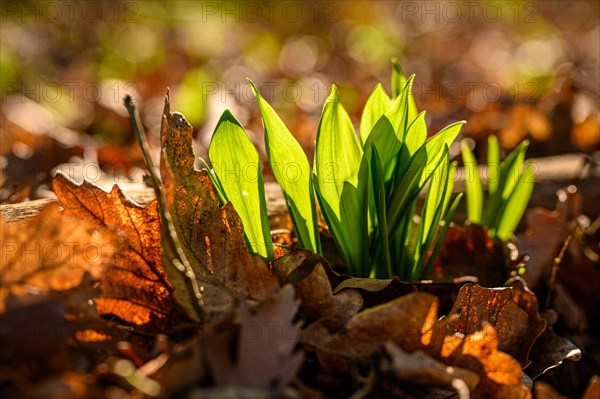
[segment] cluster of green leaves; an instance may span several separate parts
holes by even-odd
[[[525,155],[529,142],[525,140],[511,152],[504,160],[500,163],[500,148],[496,136],[491,135],[488,139],[487,176],[488,189],[486,197],[479,174],[479,167],[476,159],[465,140],[461,144],[462,156],[465,167],[466,194],[467,200],[467,212],[469,221],[486,227],[491,237],[506,241],[511,237],[525,211],[533,190],[535,182],[534,165],[529,160],[524,167]]]
[[[257,98],[265,133],[266,152],[275,177],[281,186],[300,246],[317,253],[322,252],[318,230],[315,194],[334,241],[350,274],[355,276],[385,278],[397,275],[406,280],[424,278],[432,267],[460,198],[460,194],[450,205],[455,164],[449,161],[448,147],[456,138],[464,121],[451,124],[428,140],[424,112],[418,113],[411,90],[414,76],[406,79],[395,59],[392,74],[392,98],[379,83],[366,102],[360,122],[358,135],[334,85],[324,105],[318,130],[312,171],[304,151],[272,107],[260,94],[254,84],[250,82]],[[273,256],[259,156],[243,128],[229,111],[225,111],[215,130],[209,149],[209,156],[213,166],[212,179],[224,201],[231,201],[244,222],[247,243],[254,253],[269,259]],[[428,186],[428,190],[416,224],[415,217],[418,196]]]

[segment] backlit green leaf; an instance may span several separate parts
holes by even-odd
[[[484,225],[488,227],[491,236],[495,238],[497,228],[503,215],[506,203],[518,181],[521,174],[525,155],[529,143],[526,139],[516,148],[510,153],[500,165],[500,177],[497,189],[493,196],[490,196],[489,205],[484,216]]]
[[[420,184],[424,183],[434,171],[439,160],[443,155],[443,150],[444,146],[450,147],[458,135],[465,121],[458,121],[447,126],[441,130],[424,144],[427,150],[427,161],[424,172],[421,177]]]
[[[404,88],[407,82],[407,80],[400,66],[399,62],[396,58],[392,58],[392,92],[393,98],[398,97]],[[409,91],[408,96],[408,117],[409,121],[413,121],[417,116],[418,112],[412,91]]]
[[[332,231],[332,235],[349,269],[363,275],[368,253],[367,216],[367,197],[368,167],[363,158],[363,154],[350,118],[340,101],[337,88],[333,85],[331,93],[325,103],[317,135],[314,167],[315,187],[324,217]]]
[[[248,245],[252,252],[269,260],[273,260],[273,249],[266,206],[263,181],[259,155],[243,128],[228,109],[221,117],[215,129],[209,148],[209,157],[228,201],[232,202],[242,221],[246,240]]]
[[[507,202],[497,230],[497,235],[500,239],[505,241],[509,239],[518,225],[530,199],[535,183],[535,173],[534,165],[530,162],[528,162],[515,187]]]
[[[494,195],[497,189],[499,183],[500,175],[500,149],[496,135],[490,135],[488,138],[488,156],[487,161],[488,165],[487,176],[488,191],[489,195]]]
[[[411,77],[407,86],[400,96],[396,98],[386,112],[382,115],[373,128],[364,145],[366,155],[369,158],[371,154],[370,147],[375,146],[380,157],[387,189],[392,178],[398,161],[403,162],[407,161],[410,157],[406,148],[402,146],[407,126],[407,97],[414,77]],[[402,155],[399,159],[398,155],[402,150]]]
[[[461,143],[461,149],[464,166],[466,194],[467,200],[467,207],[468,219],[473,223],[480,224],[481,220],[483,203],[483,192],[479,172],[478,164],[472,152],[469,147],[467,142],[463,140]]]
[[[380,250],[381,256],[374,259],[376,263],[375,268],[376,269],[375,278],[388,278],[393,275],[391,265],[387,223],[386,204],[386,197],[383,176],[383,171],[376,147],[372,147],[371,167],[373,179],[374,193],[374,197],[376,206],[378,221],[378,235],[380,246]]]
[[[391,105],[391,101],[385,90],[381,84],[377,84],[377,85],[369,97],[364,107],[360,122],[359,130],[362,143],[364,144],[371,131],[379,119]]]
[[[427,128],[425,120],[425,111],[423,111],[413,120],[409,127],[405,140],[405,144],[407,148],[410,155],[414,154],[427,140]]]
[[[444,220],[444,224],[440,232],[427,263],[423,269],[420,278],[421,279],[427,278],[433,267],[434,263],[438,256],[442,245],[446,236],[452,220],[459,204],[463,194],[459,193],[453,202]]]
[[[254,84],[250,81],[251,86],[257,98],[265,132],[265,143],[267,155],[274,175],[282,189],[300,246],[317,253],[321,252],[312,182],[309,163],[303,149],[268,102],[261,96]]]

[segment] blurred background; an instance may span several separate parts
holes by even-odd
[[[255,100],[245,78],[253,79],[312,158],[313,145],[323,102],[333,82],[339,86],[343,103],[357,124],[366,99],[379,80],[390,91],[391,56],[399,59],[406,75],[417,74],[413,89],[419,109],[426,109],[430,135],[451,121],[467,119],[462,135],[472,138],[478,154],[484,154],[485,137],[496,133],[507,150],[526,138],[532,141],[528,156],[544,156],[569,152],[593,152],[600,144],[600,6],[598,1],[329,1],[311,2],[289,1],[203,1],[2,1],[0,30],[1,124],[1,172],[0,204],[49,195],[49,179],[57,166],[74,176],[100,182],[102,176],[112,176],[109,183],[135,181],[142,161],[121,100],[130,93],[138,103],[152,143],[156,146],[165,93],[169,86],[175,110],[182,112],[195,129],[196,155],[205,156],[211,134],[222,111],[229,106],[263,153],[262,128]]]

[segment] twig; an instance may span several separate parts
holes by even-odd
[[[170,213],[167,207],[167,202],[162,183],[155,168],[154,163],[150,155],[149,148],[145,135],[141,129],[142,124],[139,114],[131,98],[128,94],[124,100],[124,104],[129,114],[130,122],[142,151],[145,163],[149,171],[155,193],[158,203],[162,226],[164,226],[163,233],[163,237],[170,250],[168,253],[173,254],[172,263],[181,274],[186,283],[192,304],[199,318],[202,320],[205,315],[203,299],[194,271],[181,246],[175,231]]]
[[[572,235],[568,235],[557,257],[554,258],[554,260],[550,278],[549,283],[549,289],[546,298],[545,309],[549,308],[550,303],[552,294],[554,290],[554,287],[558,271],[560,268],[560,263],[561,263],[572,237]]]

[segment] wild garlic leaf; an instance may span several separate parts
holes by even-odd
[[[374,259],[375,263],[375,278],[388,278],[393,275],[390,257],[390,252],[387,222],[386,197],[382,165],[376,147],[372,147],[371,167],[373,180],[375,208],[377,213],[379,238],[381,256]]]
[[[268,260],[273,260],[273,250],[264,192],[264,186],[259,155],[243,128],[229,110],[225,110],[216,126],[209,148],[209,157],[227,200],[231,202],[241,218],[247,243],[252,252]]]
[[[360,122],[359,130],[361,141],[364,145],[373,128],[377,122],[390,106],[392,102],[382,85],[379,82],[367,100],[364,107]]]
[[[368,226],[367,199],[368,167],[363,157],[363,153],[350,118],[340,101],[337,88],[332,86],[331,94],[325,102],[316,140],[315,161],[313,169],[315,180],[315,187],[324,217],[332,231],[332,235],[349,269],[357,275],[363,275],[365,266],[367,268],[368,242],[367,230]]]
[[[401,95],[394,100],[389,108],[379,119],[373,128],[364,145],[365,152],[369,162],[371,154],[370,147],[375,146],[380,157],[382,166],[384,173],[384,180],[388,189],[398,162],[406,162],[410,157],[405,146],[403,148],[403,142],[407,125],[407,98],[413,79],[412,76]],[[398,156],[402,151],[402,157]]]
[[[339,202],[345,181],[357,187],[358,183],[358,172],[363,154],[363,151],[359,143],[350,117],[340,101],[337,87],[333,85],[329,96],[325,102],[316,141],[314,172],[317,178],[317,182],[324,199],[334,209],[339,208]]]
[[[406,85],[408,80],[405,76],[403,72],[399,62],[397,58],[392,58],[392,92],[393,98],[398,97]],[[407,101],[408,101],[408,117],[409,121],[413,121],[417,117],[418,111],[412,90],[412,82],[411,84],[411,90],[409,90]]]
[[[270,165],[274,175],[283,192],[296,235],[301,247],[316,253],[321,253],[321,248],[318,229],[316,209],[309,163],[303,149],[271,106],[260,94],[254,83],[250,80],[250,84],[258,102],[265,133],[265,146]]]
[[[407,130],[407,134],[405,140],[405,144],[407,148],[410,155],[412,155],[426,142],[427,138],[427,128],[425,120],[425,111],[423,111],[412,121]],[[409,119],[410,121],[410,114]]]
[[[500,149],[496,135],[490,135],[488,138],[488,153],[487,162],[488,166],[487,175],[488,192],[490,196],[495,194],[499,183],[500,175]]]
[[[458,135],[462,126],[467,121],[458,121],[447,126],[441,130],[434,136],[425,143],[427,154],[427,161],[424,172],[421,177],[420,184],[424,183],[435,169],[435,166],[443,155],[443,150],[444,146],[450,147]]]
[[[528,162],[515,187],[507,201],[505,208],[496,233],[499,238],[504,241],[508,240],[518,225],[526,209],[535,184],[535,168],[533,163]]]
[[[493,196],[491,195],[484,219],[484,225],[488,227],[491,236],[495,237],[497,227],[503,215],[506,203],[518,181],[521,175],[525,154],[529,143],[526,139],[510,153],[508,155],[500,165],[500,176],[496,191]]]
[[[483,191],[481,181],[478,170],[479,170],[477,161],[469,147],[467,142],[463,140],[461,143],[461,149],[464,166],[465,182],[467,202],[467,212],[469,221],[473,223],[480,224],[482,215],[483,205]]]

